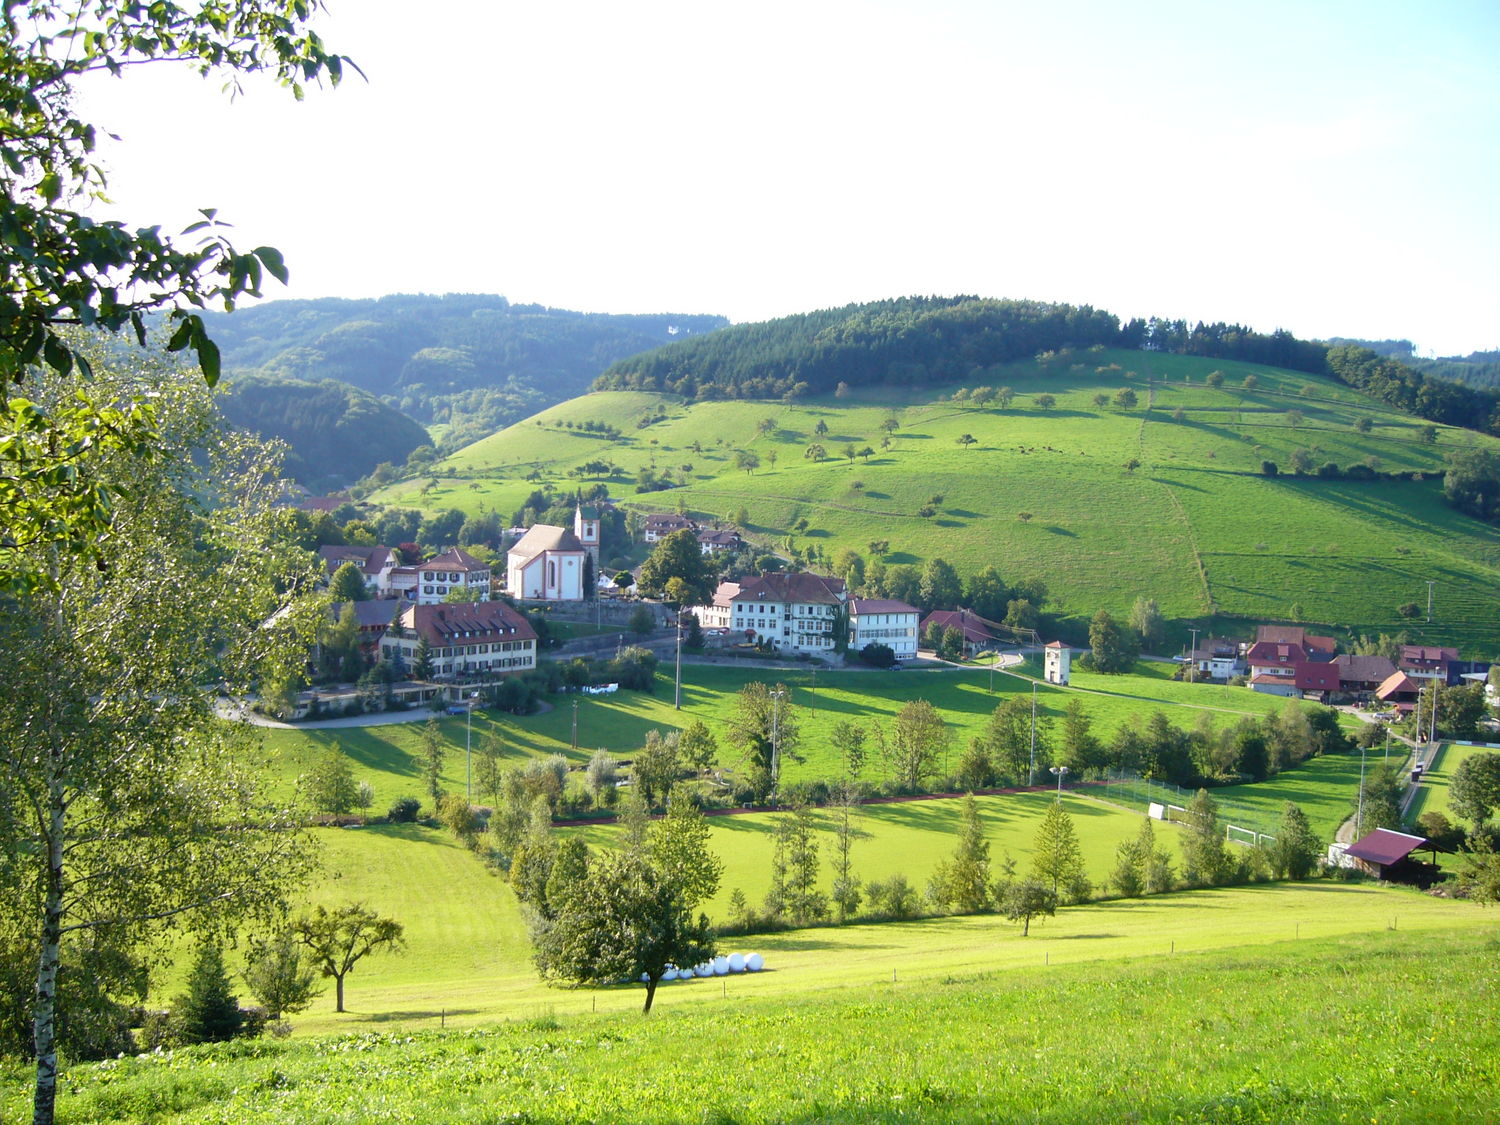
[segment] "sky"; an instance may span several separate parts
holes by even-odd
[[[313,27],[364,73],[298,102],[274,85],[253,83],[231,100],[218,80],[156,65],[87,84],[84,112],[120,139],[105,146],[114,216],[178,231],[208,206],[235,224],[238,244],[280,247],[293,274],[285,298],[475,291],[579,311],[717,313],[741,322],[907,294],[971,294],[1095,305],[1118,314],[1232,322],[1309,337],[1410,338],[1424,355],[1500,348],[1500,4],[1441,0],[1224,4],[979,0],[763,0],[753,5],[619,0],[329,0]]]

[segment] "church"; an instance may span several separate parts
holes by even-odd
[[[507,553],[507,591],[514,598],[566,601],[584,600],[597,573],[600,522],[597,510],[579,504],[576,509],[573,529],[541,524],[533,525]]]

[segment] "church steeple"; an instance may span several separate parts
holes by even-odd
[[[597,568],[599,561],[600,518],[598,510],[592,506],[586,506],[579,503],[575,507],[574,533],[586,550]]]

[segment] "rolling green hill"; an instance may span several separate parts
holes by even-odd
[[[608,461],[611,496],[639,509],[686,508],[722,519],[744,509],[751,534],[784,551],[794,524],[809,521],[790,545],[831,555],[842,546],[867,554],[870,540],[889,540],[886,564],[918,564],[940,555],[966,574],[993,563],[1008,581],[1039,576],[1051,592],[1050,609],[1075,636],[1100,607],[1124,616],[1139,594],[1156,598],[1167,617],[1243,633],[1256,621],[1293,619],[1359,632],[1410,630],[1414,637],[1457,644],[1469,655],[1500,654],[1500,531],[1449,508],[1439,485],[1445,455],[1468,446],[1500,450],[1492,438],[1424,423],[1327,378],[1250,364],[1159,353],[1093,350],[1044,361],[1029,359],[985,370],[983,384],[1014,389],[1009,407],[953,399],[975,383],[922,388],[870,387],[790,403],[746,400],[693,402],[650,391],[598,392],[567,402],[463,449],[435,467],[435,486],[394,485],[371,498],[404,506],[512,511],[541,480],[569,490],[580,480],[569,472],[589,461]],[[685,487],[646,495],[638,490],[638,473],[652,467],[684,477]],[[1315,468],[1328,463],[1379,479],[1334,479],[1290,472],[1299,456]],[[1436,582],[1434,623],[1402,618],[1399,606],[1426,602],[1427,580]],[[585,435],[576,428],[589,421],[615,427],[618,439]],[[734,467],[737,450],[754,452],[761,465],[749,473]],[[1111,405],[1122,387],[1136,394],[1134,409]],[[1279,476],[1262,476],[1264,461],[1277,463]],[[812,444],[824,447],[822,461],[807,457]],[[940,494],[931,517],[918,512]],[[883,446],[887,418],[896,423]]]
[[[230,314],[204,313],[210,333],[220,346],[226,371],[311,381],[338,380],[364,390],[425,425],[443,425],[443,439],[452,448],[579,393],[612,361],[692,335],[711,332],[727,323],[721,316],[589,314],[510,302],[500,295],[449,294],[445,295],[394,295],[376,299],[284,300],[248,307]],[[406,454],[376,458],[400,464]]]

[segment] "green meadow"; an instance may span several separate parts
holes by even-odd
[[[940,555],[966,573],[994,563],[1006,578],[1041,577],[1050,587],[1053,611],[1080,624],[1101,607],[1124,615],[1139,594],[1156,598],[1166,616],[1245,631],[1253,621],[1301,619],[1352,631],[1411,631],[1482,655],[1498,648],[1493,623],[1500,608],[1500,532],[1447,508],[1438,482],[1445,454],[1464,444],[1495,446],[1492,438],[1439,426],[1435,443],[1422,441],[1422,424],[1328,380],[1258,366],[1134,352],[1106,352],[1045,370],[1030,360],[984,375],[985,384],[1011,386],[1017,395],[1007,409],[921,397],[901,388],[866,388],[842,398],[694,403],[642,392],[595,393],[564,403],[461,450],[422,478],[387,487],[372,499],[408,507],[514,510],[539,480],[570,488],[569,470],[592,459],[612,461],[611,496],[642,511],[684,506],[701,516],[724,518],[744,508],[752,535],[780,548],[798,520],[809,521],[794,543],[866,551],[870,539],[890,540],[887,562],[918,564]],[[1290,476],[1291,453],[1307,448],[1317,464],[1374,462],[1380,469],[1433,474],[1425,481],[1339,481]],[[674,471],[685,487],[639,495],[634,475],[645,467]],[[1398,606],[1425,601],[1428,578],[1437,582],[1432,626],[1399,617]],[[1129,386],[1140,401],[1132,410],[1096,406],[1093,396]],[[618,440],[584,435],[564,423],[605,422],[620,429]],[[733,467],[739,449],[756,452],[761,466],[749,474]],[[1286,476],[1261,477],[1261,461],[1277,461]],[[899,421],[888,448],[881,447],[887,417]],[[916,514],[936,494],[943,498],[930,519]],[[826,460],[805,457],[813,442],[825,447]],[[1212,370],[1226,376],[1222,388],[1206,382]],[[1044,392],[1056,400],[1049,409],[1034,401]]]
[[[738,691],[750,681],[784,683],[801,729],[800,760],[786,759],[782,776],[789,782],[841,776],[844,769],[830,738],[834,725],[849,721],[869,727],[886,725],[908,701],[927,700],[942,714],[949,727],[948,770],[952,768],[969,739],[981,733],[995,707],[1007,697],[1032,694],[1034,680],[980,666],[951,670],[821,670],[799,665],[780,670],[725,664],[683,664],[683,709],[676,711],[670,668],[659,671],[654,694],[622,692],[607,696],[557,696],[543,713],[521,717],[494,712],[475,712],[471,729],[464,718],[441,716],[437,720],[447,748],[443,778],[449,789],[465,789],[465,748],[493,735],[500,740],[504,761],[511,765],[531,757],[559,754],[581,767],[597,748],[628,760],[652,729],[679,729],[701,719],[720,740],[720,765],[733,770],[740,762],[724,737]],[[1035,692],[1040,729],[1060,722],[1071,699],[1080,700],[1097,736],[1108,739],[1122,724],[1139,722],[1161,708],[1176,726],[1190,729],[1202,722],[1218,725],[1278,712],[1288,704],[1282,699],[1223,685],[1181,683],[1170,679],[1172,665],[1141,663],[1134,674],[1111,676],[1075,672],[1070,688],[1037,683]],[[381,811],[402,795],[422,795],[417,763],[424,717],[410,722],[347,728],[272,729],[264,733],[279,766],[283,793],[334,742],[349,755],[358,779],[371,782]],[[881,779],[885,773],[872,743],[866,780]],[[578,748],[571,746],[576,703]]]
[[[499,1024],[466,1012],[439,1031],[440,1018],[426,1011],[375,1021],[368,1006],[309,1038],[218,1045],[76,1067],[63,1074],[60,1119],[73,1123],[142,1122],[182,1125],[286,1123],[630,1122],[634,1123],[874,1121],[994,1122],[1493,1122],[1500,1038],[1492,1013],[1497,923],[1472,907],[1375,887],[1329,884],[1210,892],[1068,910],[1036,927],[1030,938],[989,916],[783,935],[757,941],[769,972],[663,986],[650,1019],[635,1013],[639,988],[537,992]],[[17,1066],[0,1085],[0,1118],[19,1121],[26,1112],[26,1073]],[[351,976],[355,1004],[398,1000]],[[491,978],[468,983],[477,998],[503,982]]]

